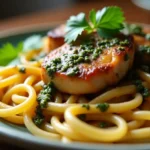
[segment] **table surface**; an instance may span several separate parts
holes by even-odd
[[[99,0],[92,2],[93,1],[88,1],[88,2],[83,0],[82,2],[79,2],[75,4],[75,5],[68,8],[65,8],[57,10],[51,10],[42,12],[34,13],[27,15],[11,18],[6,20],[0,21],[0,32],[2,31],[6,31],[7,29],[16,28],[29,25],[32,25],[44,23],[58,22],[67,20],[70,15],[76,14],[80,12],[85,12],[87,13],[93,8],[97,9],[96,10],[100,9],[105,6],[115,5],[119,6],[123,9],[126,19],[126,21],[144,23],[149,24],[150,22],[150,12],[146,10],[140,8],[136,6],[129,0]],[[0,149],[7,150],[22,150],[22,148],[18,148],[18,147],[7,144],[1,141],[0,142]]]

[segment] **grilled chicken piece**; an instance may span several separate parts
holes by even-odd
[[[44,50],[47,54],[48,53],[52,50],[57,48],[63,45],[64,43],[65,28],[65,25],[62,25],[53,30],[48,32],[48,38],[47,36],[44,40]]]
[[[133,61],[134,57],[134,44],[132,36],[126,36],[122,35],[118,38],[122,40],[127,39],[129,43],[128,44],[127,46],[124,46],[124,50],[120,50],[120,45],[118,44],[115,45],[110,47],[104,48],[103,52],[96,58],[97,59],[92,60],[90,55],[91,62],[89,63],[81,63],[77,64],[79,71],[75,76],[69,76],[67,75],[68,71],[73,68],[69,68],[66,72],[63,72],[58,70],[51,78],[49,75],[46,68],[55,58],[61,58],[62,63],[60,64],[65,65],[64,54],[71,55],[72,55],[74,51],[76,51],[80,52],[80,46],[71,46],[67,44],[65,44],[62,46],[50,52],[46,58],[45,59],[42,65],[43,70],[42,74],[43,80],[47,83],[51,81],[54,83],[57,89],[63,92],[73,94],[83,94],[94,93],[99,91],[111,85],[115,85],[119,81],[125,76],[127,72],[132,66]]]

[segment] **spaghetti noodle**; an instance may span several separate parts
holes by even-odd
[[[36,60],[35,58],[44,52],[42,47],[41,49],[29,51],[20,55],[21,65],[0,67],[0,117],[12,123],[25,126],[33,135],[45,138],[51,140],[59,140],[66,143],[76,141],[85,142],[108,143],[117,143],[128,142],[132,143],[139,142],[150,142],[149,138],[150,136],[150,96],[149,92],[150,88],[150,73],[140,68],[140,67],[133,70],[132,74],[128,73],[123,79],[119,77],[120,79],[115,81],[115,83],[120,82],[115,86],[110,86],[104,89],[105,85],[99,92],[92,94],[68,94],[56,89],[55,93],[52,96],[52,90],[51,88],[52,84],[45,86],[40,73],[44,71],[41,65],[43,59]],[[102,44],[108,44],[110,49],[103,55],[103,51],[97,47],[93,55],[93,51],[86,51],[88,55],[92,55],[91,59],[94,61],[102,54],[101,63],[108,63],[111,59],[114,63],[113,65],[119,64],[114,70],[119,68],[120,71],[125,71],[119,65],[120,61],[125,68],[127,66],[126,71],[131,69],[134,52],[134,48],[131,37],[128,37],[130,43],[126,40],[120,41],[116,38],[110,41],[104,39]],[[86,59],[80,58],[76,56],[82,63],[88,63],[89,60],[86,56]],[[61,59],[57,59],[57,63],[59,63],[60,67],[59,69],[68,69],[61,65]],[[78,74],[78,68],[75,72],[71,72],[70,76]],[[115,73],[115,77],[120,75],[124,76],[125,72],[120,74]],[[124,47],[117,46],[118,42],[125,45]],[[54,37],[61,40],[59,47],[63,42],[61,37]],[[106,66],[99,71],[108,70]],[[132,57],[130,62],[128,58],[128,54]],[[57,47],[57,43],[53,43],[53,47]],[[57,72],[56,68],[54,63],[55,71],[52,75]],[[51,99],[46,103],[47,98]],[[112,81],[114,79],[110,79],[107,81]],[[65,59],[69,59],[64,55]],[[67,63],[63,59],[63,63]],[[67,46],[65,44],[64,50]],[[112,59],[113,55],[116,57]],[[115,52],[113,49],[115,46]],[[77,52],[76,48],[74,52]],[[52,56],[55,55],[55,51]],[[69,61],[73,61],[70,58]],[[81,92],[85,92],[85,88],[84,90]],[[103,45],[105,49],[107,48]]]
[[[136,85],[130,85],[120,86],[107,91],[101,94],[90,101],[86,97],[73,95],[66,95],[62,93],[58,92],[55,97],[55,102],[49,102],[47,108],[43,110],[48,121],[43,124],[41,129],[35,125],[32,119],[33,118],[37,103],[36,98],[39,92],[42,88],[43,83],[40,76],[41,72],[41,68],[37,66],[29,66],[25,64],[12,67],[5,67],[0,69],[0,74],[1,78],[0,83],[1,90],[0,97],[1,95],[0,110],[0,116],[10,122],[17,124],[24,124],[33,135],[51,139],[66,141],[103,142],[117,142],[126,141],[131,142],[137,140],[144,142],[145,138],[150,138],[149,129],[146,125],[150,118],[149,104],[150,102],[149,98],[144,101],[141,94],[136,92]],[[150,74],[141,71],[137,71],[145,83],[149,84]],[[95,105],[106,102],[109,104],[109,108],[104,112],[100,111]],[[119,98],[120,99],[127,95],[132,95],[134,98],[126,98],[126,101],[120,102]],[[103,128],[97,126],[101,123],[104,121],[110,126]],[[24,74],[19,72],[20,67],[25,67],[26,71]],[[84,121],[79,119],[79,115],[85,115]],[[89,104],[89,109],[84,108],[82,104]],[[118,99],[118,102],[113,103],[112,98]],[[147,105],[144,107],[142,106]]]

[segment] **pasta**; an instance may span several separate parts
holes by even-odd
[[[37,103],[36,98],[43,85],[43,81],[41,79],[41,69],[38,65],[32,64],[28,65],[28,60],[26,60],[27,64],[19,65],[12,67],[5,67],[0,69],[0,78],[1,76],[0,85],[1,91],[0,95],[1,99],[0,106],[0,117],[1,117],[10,122],[17,124],[24,124],[32,134],[49,139],[60,140],[64,142],[78,141],[87,142],[132,142],[137,141],[144,142],[144,140],[150,137],[149,131],[149,127],[146,127],[146,122],[150,120],[150,114],[149,107],[150,100],[148,99],[143,102],[143,98],[141,94],[136,92],[136,85],[126,85],[117,87],[109,90],[101,94],[90,101],[88,101],[85,97],[78,95],[66,95],[66,97],[63,96],[62,93],[58,92],[55,97],[55,102],[49,102],[47,108],[43,111],[45,111],[45,115],[50,119],[42,125],[41,129],[35,125],[32,119],[34,114]],[[145,84],[149,84],[150,74],[144,72],[140,70],[138,72],[140,76]],[[106,112],[102,112],[96,108],[96,104],[102,103],[107,102],[109,103],[109,107]],[[133,97],[122,102],[109,102],[111,100],[114,98],[119,98],[126,95],[133,95]],[[96,126],[102,121],[110,122],[111,126],[104,129]],[[81,115],[86,114],[86,120],[84,121],[80,120],[77,116]],[[89,104],[90,109],[89,110],[83,107],[82,108],[82,103]],[[22,67],[26,67],[26,72],[25,74],[18,71]]]

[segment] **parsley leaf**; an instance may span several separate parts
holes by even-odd
[[[124,20],[123,13],[121,10],[121,8],[114,6],[110,7],[106,7],[102,9],[103,10],[97,12],[96,16],[97,26],[98,28],[102,28],[112,30],[118,30],[123,29],[123,24],[122,24]]]
[[[113,36],[120,31],[120,30],[124,28],[123,23],[124,20],[123,13],[119,7],[115,6],[110,6],[112,7],[104,7],[103,9],[96,12],[94,9],[90,11],[89,16],[89,20],[87,21],[84,13],[81,13],[76,16],[71,16],[69,20],[67,21],[66,30],[65,41],[68,43],[70,43],[74,41],[78,38],[79,34],[80,36],[84,30],[85,32],[86,30],[87,34],[93,32],[97,31],[97,32],[101,37],[108,38]]]
[[[13,44],[7,43],[2,46],[2,48],[0,48],[0,66],[5,66],[6,65],[18,56],[18,54],[22,51],[23,47],[23,43],[21,42],[16,46],[11,45]]]
[[[15,65],[13,64],[18,64],[19,60],[18,56],[20,52],[27,52],[34,49],[34,50],[37,49],[37,50],[43,46],[42,37],[41,35],[35,35],[28,37],[24,42],[20,42],[15,46],[14,46],[10,43],[3,44],[3,45],[0,49],[0,66],[11,65],[11,64]]]
[[[93,9],[92,9],[89,14],[89,16],[90,20],[94,27],[96,24],[96,11]]]
[[[76,16],[71,16],[69,20],[67,22],[67,26],[66,31],[67,33],[65,37],[65,41],[69,43],[71,43],[71,42],[76,40],[79,34],[80,36],[81,34],[84,30],[85,28],[89,27],[89,25],[85,17],[85,14],[83,13],[81,13]]]

